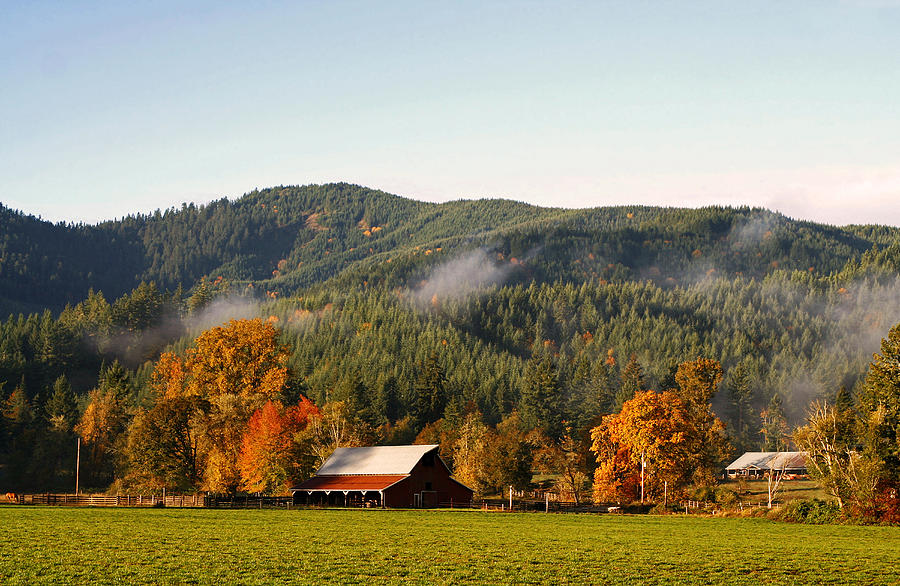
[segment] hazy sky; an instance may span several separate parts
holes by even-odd
[[[900,3],[888,1],[542,2],[340,2],[53,2],[0,0],[0,203],[49,219],[94,221],[194,201],[237,196],[258,186],[348,181],[427,201],[496,196],[570,208],[634,203],[670,205],[745,204],[765,206],[792,216],[836,223],[900,223]]]

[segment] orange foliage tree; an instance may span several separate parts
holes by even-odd
[[[311,417],[320,415],[319,409],[305,397],[296,406],[285,409],[279,401],[267,401],[265,405],[253,413],[243,434],[242,447],[238,460],[241,482],[240,486],[244,491],[268,494],[282,494],[286,492],[290,482],[309,476],[312,466],[308,454],[297,454],[298,443],[297,436],[304,431]]]
[[[231,320],[227,326],[213,328],[200,335],[195,342],[195,347],[188,352],[189,377],[186,382],[186,391],[190,394],[211,397],[226,394],[236,394],[245,399],[266,398],[276,397],[281,393],[286,383],[288,373],[286,365],[289,350],[278,342],[278,330],[269,322],[254,318],[254,320]]]
[[[596,499],[622,501],[634,499],[640,495],[642,465],[644,469],[644,496],[659,499],[665,486],[675,494],[691,483],[704,484],[711,482],[721,461],[727,454],[728,445],[722,422],[713,414],[710,402],[722,379],[722,368],[716,360],[701,358],[680,364],[675,377],[679,388],[665,392],[641,391],[624,404],[620,413],[606,416],[600,425],[592,430],[592,451],[596,454],[598,465],[595,475],[594,491]]]
[[[173,353],[162,354],[156,365],[150,381],[158,404],[165,402],[190,408],[192,412],[188,418],[193,436],[197,438],[196,463],[200,470],[198,488],[215,492],[234,492],[242,483],[242,475],[237,461],[242,449],[244,433],[252,414],[267,402],[280,399],[288,381],[288,349],[278,342],[279,331],[270,323],[261,319],[248,320],[231,320],[228,324],[205,331],[195,341],[194,346],[180,356]],[[139,457],[133,461],[147,461]]]
[[[595,453],[598,463],[594,481],[595,500],[625,502],[634,500],[640,497],[641,463],[644,463],[645,493],[648,498],[661,497],[666,482],[670,491],[677,491],[687,484],[696,461],[697,436],[685,405],[674,392],[641,391],[624,404],[620,413],[605,416],[600,426],[594,428],[591,433],[592,443],[591,450]]]

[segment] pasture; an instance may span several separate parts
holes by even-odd
[[[568,515],[466,511],[133,509],[123,508],[69,508],[0,506],[0,584],[122,583],[257,584],[284,583],[699,583],[900,583],[900,529],[891,527],[809,526],[776,523],[761,519],[733,519],[668,516]]]

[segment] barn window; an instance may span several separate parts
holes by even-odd
[[[432,489],[432,482],[425,482],[425,490],[427,491],[431,491]]]

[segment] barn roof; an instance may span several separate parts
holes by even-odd
[[[314,476],[292,490],[327,491],[376,491],[383,490],[408,477],[408,475],[343,475],[339,476]]]
[[[762,470],[803,469],[807,467],[806,462],[807,452],[746,452],[727,467],[727,470],[757,469]]]
[[[339,448],[333,453],[317,472],[317,476],[348,475],[408,475],[425,454],[437,449],[439,445],[410,445],[406,446],[379,446],[373,447]]]

